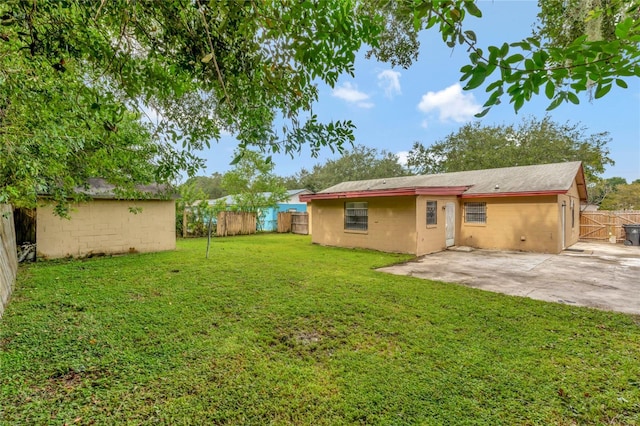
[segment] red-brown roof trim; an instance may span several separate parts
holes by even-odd
[[[329,199],[357,198],[374,197],[406,196],[423,195],[452,195],[459,196],[470,187],[468,186],[452,186],[450,187],[428,187],[406,188],[384,189],[361,191],[352,191],[329,193],[321,193],[300,195],[300,200],[306,202],[314,200]]]
[[[339,199],[375,197],[403,196],[426,195],[454,195],[463,198],[485,198],[508,197],[538,196],[566,194],[567,190],[557,190],[518,192],[477,193],[467,194],[463,193],[470,188],[467,186],[456,186],[454,187],[430,187],[404,188],[384,190],[356,191],[329,193],[324,193],[300,195],[300,200],[306,202],[314,200]]]
[[[545,191],[514,192],[487,193],[482,193],[462,194],[460,198],[484,198],[507,197],[535,196],[556,195],[565,194],[568,192],[565,190],[547,190]]]

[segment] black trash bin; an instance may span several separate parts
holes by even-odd
[[[625,231],[625,239],[624,244],[628,246],[640,246],[640,224],[624,224],[623,227]]]

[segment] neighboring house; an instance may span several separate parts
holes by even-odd
[[[583,204],[581,207],[581,211],[584,212],[594,212],[599,210],[599,205],[597,204]]]
[[[312,241],[322,245],[365,248],[422,255],[443,250],[451,246],[469,246],[478,248],[557,253],[578,241],[580,224],[580,203],[587,200],[584,172],[580,162],[561,163],[428,175],[345,182],[311,195],[304,195],[301,199],[309,202],[313,211]]]
[[[80,257],[96,255],[141,252],[153,252],[175,249],[175,200],[172,196],[167,197],[167,187],[160,185],[149,185],[136,187],[139,191],[146,194],[145,199],[135,200],[122,200],[114,192],[114,186],[101,179],[90,179],[86,188],[81,188],[77,190],[89,196],[89,201],[72,204],[69,214],[70,218],[62,218],[54,214],[54,206],[46,197],[40,198],[36,212],[36,233],[37,255],[44,258]]]
[[[301,196],[312,194],[314,193],[307,189],[295,189],[285,192],[288,198],[278,203],[276,208],[272,207],[259,210],[257,225],[259,230],[266,231],[277,231],[277,217],[279,212],[307,212],[307,205],[306,201],[301,201]],[[229,194],[228,196],[213,200],[208,200],[209,205],[214,205],[220,200],[224,200],[227,206],[230,208],[235,205],[234,196]],[[268,198],[271,193],[263,193],[264,197]]]

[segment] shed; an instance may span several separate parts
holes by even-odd
[[[95,255],[174,250],[176,245],[175,224],[175,201],[167,186],[156,184],[135,186],[145,196],[140,199],[123,199],[118,196],[113,185],[100,178],[88,179],[86,187],[76,189],[89,197],[89,201],[72,204],[68,219],[54,215],[54,205],[45,197],[40,198],[36,213],[36,233],[37,255],[43,258],[82,257]]]
[[[479,248],[557,253],[579,240],[579,227],[580,203],[586,201],[587,195],[583,168],[581,162],[559,163],[468,171],[451,173],[344,182],[314,194],[305,195],[300,198],[310,202],[314,215],[312,241],[322,245],[364,248],[421,255],[443,250],[452,246],[467,246]]]

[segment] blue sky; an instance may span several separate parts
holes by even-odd
[[[350,119],[357,126],[355,143],[399,154],[400,159],[417,140],[427,146],[456,131],[467,122],[480,120],[483,125],[519,123],[524,116],[544,117],[548,101],[544,95],[535,98],[515,114],[512,105],[507,102],[494,107],[483,119],[475,119],[473,115],[480,110],[487,97],[483,87],[467,92],[461,90],[459,69],[468,62],[468,54],[461,45],[452,50],[444,45],[437,31],[423,32],[420,37],[421,46],[419,60],[409,69],[392,68],[387,64],[364,58],[364,49],[356,63],[355,77],[343,75],[335,88],[320,86],[320,98],[313,111],[324,121]],[[555,122],[583,123],[588,134],[608,131],[612,139],[608,146],[615,165],[607,168],[604,177],[620,176],[630,181],[640,178],[640,83],[637,79],[627,80],[630,88],[622,89],[615,86],[604,98],[591,101],[586,93],[580,95],[580,105],[565,104],[548,113]],[[518,41],[530,35],[538,8],[536,1],[481,1],[479,5],[483,13],[483,19],[469,17],[465,20],[467,28],[476,31],[480,47]],[[274,155],[275,171],[280,176],[291,176],[302,168],[311,169],[313,165],[340,156],[325,148],[316,159],[307,150],[293,158],[283,155]],[[223,173],[229,169],[236,143],[232,136],[226,136],[200,155],[206,159],[207,168],[202,174]]]

